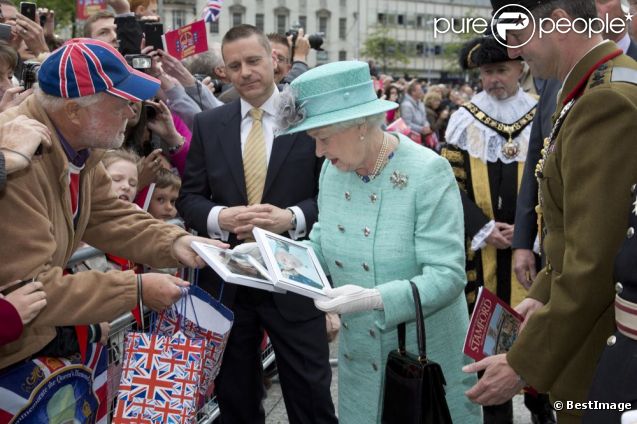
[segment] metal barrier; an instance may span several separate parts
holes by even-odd
[[[123,358],[124,339],[127,332],[132,331],[136,323],[131,313],[127,313],[112,321],[109,336],[109,343],[108,347],[109,359],[108,379],[107,383],[109,388],[108,395],[109,422],[114,407],[121,374],[121,362]],[[219,417],[220,413],[216,399],[213,395],[197,414],[197,420],[198,424],[209,424]],[[101,251],[89,246],[78,249],[67,262],[67,267],[72,267],[84,261],[105,254]],[[269,342],[262,354],[262,360],[264,369],[274,362],[275,359],[274,350]],[[179,220],[172,220],[167,222],[183,227],[183,222]],[[187,272],[190,282],[195,273]],[[145,311],[145,315],[148,317],[150,311]],[[149,318],[144,321],[149,323]]]

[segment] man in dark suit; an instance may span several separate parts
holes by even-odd
[[[314,141],[305,134],[274,137],[276,126],[275,118],[279,93],[274,81],[274,62],[272,50],[266,37],[253,26],[243,25],[232,28],[223,38],[222,51],[227,75],[241,96],[238,100],[218,108],[201,113],[195,119],[193,135],[177,207],[188,226],[203,234],[228,240],[232,246],[250,238],[254,226],[295,238],[307,235],[318,216],[316,200],[321,162],[316,158]],[[275,352],[283,394],[290,423],[337,423],[330,391],[331,375],[324,314],[315,308],[311,299],[290,293],[276,294],[252,288],[227,284],[221,300],[235,312],[235,321],[216,383],[222,421],[231,424],[264,422],[262,375],[259,347],[263,329],[267,330]],[[222,286],[217,275],[200,279],[200,284],[214,295],[220,296]]]
[[[537,216],[535,209],[538,199],[538,187],[536,178],[534,174],[537,163],[539,161],[544,139],[549,136],[553,124],[551,118],[556,108],[557,94],[561,86],[561,82],[554,79],[540,81],[540,96],[535,117],[532,125],[526,162],[516,204],[516,211],[513,240],[512,241],[514,270],[518,280],[525,288],[529,289],[538,271],[536,257],[533,250],[537,232]]]

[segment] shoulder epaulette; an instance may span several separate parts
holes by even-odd
[[[616,67],[612,69],[612,75],[610,81],[613,82],[622,82],[629,83],[637,85],[637,70],[635,69],[624,67]]]

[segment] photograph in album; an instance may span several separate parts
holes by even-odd
[[[237,246],[233,249],[222,249],[205,243],[193,242],[192,247],[207,264],[226,282],[281,293],[285,291],[276,287],[270,279],[269,273],[263,261],[259,248],[256,243],[247,243]]]
[[[259,228],[254,228],[253,234],[258,244],[272,280],[276,287],[312,298],[319,299],[329,298],[326,293],[331,288],[326,276],[312,248],[304,244]]]

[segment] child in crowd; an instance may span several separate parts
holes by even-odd
[[[136,196],[138,184],[138,164],[140,160],[139,156],[131,150],[121,150],[111,150],[105,153],[102,161],[112,180],[112,187],[119,199],[132,203]]]
[[[164,221],[176,218],[177,212],[175,205],[181,185],[181,181],[179,177],[167,169],[163,168],[158,171],[152,196],[148,208],[148,212],[154,217]]]

